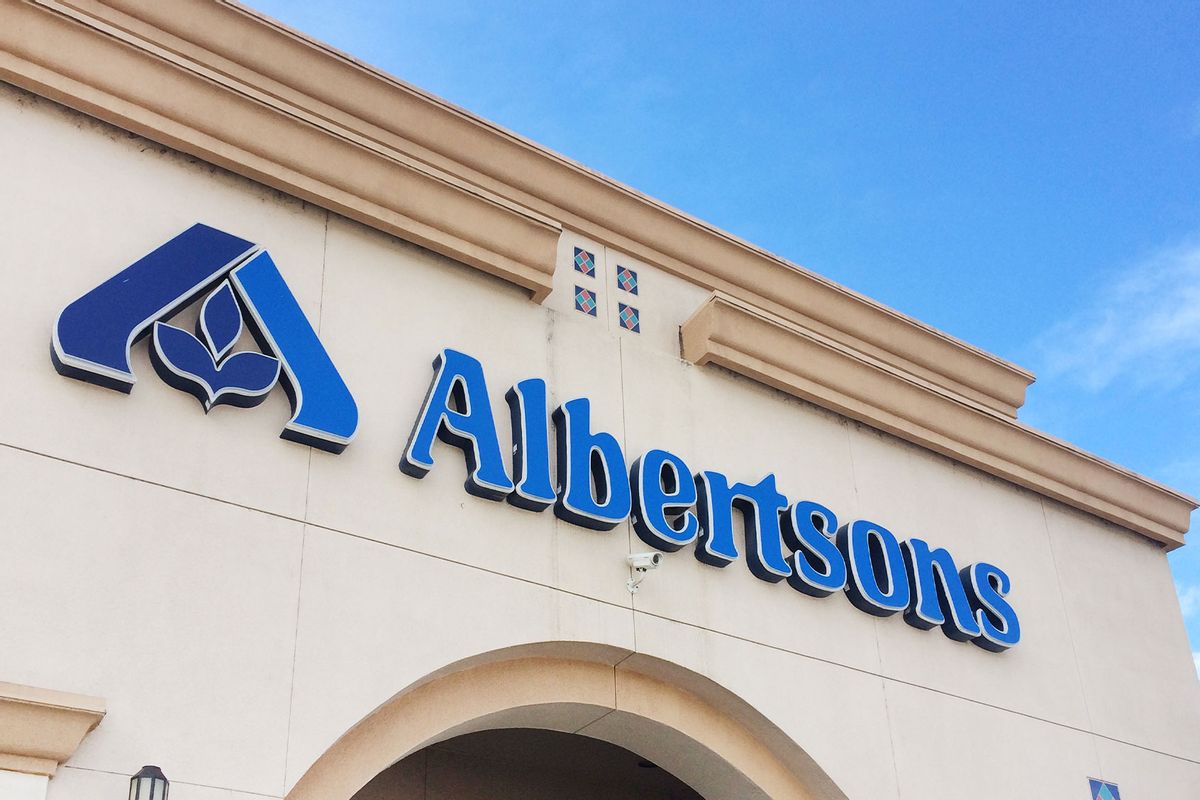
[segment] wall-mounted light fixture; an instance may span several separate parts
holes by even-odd
[[[151,765],[142,767],[138,773],[131,777],[130,781],[129,800],[167,800],[169,788],[169,782],[159,767]]]

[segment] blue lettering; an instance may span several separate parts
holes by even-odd
[[[697,492],[688,467],[679,457],[662,450],[651,450],[634,462],[630,470],[630,484],[633,495],[632,525],[639,538],[648,545],[667,552],[674,552],[696,540],[700,522],[689,509],[697,500]]]
[[[790,585],[800,592],[816,597],[825,597],[844,588],[847,580],[846,563],[833,540],[837,530],[837,519],[832,511],[814,502],[796,502],[782,517],[782,540],[793,552],[787,561],[793,573],[787,578]]]
[[[975,612],[975,618],[981,630],[981,636],[972,640],[974,644],[994,652],[1001,652],[1018,644],[1021,637],[1020,623],[1012,606],[1004,599],[1011,589],[1010,577],[1000,568],[982,562],[963,568],[960,575]]]
[[[756,485],[740,483],[730,485],[727,476],[716,472],[702,472],[695,477],[699,498],[699,514],[701,531],[695,553],[697,559],[712,566],[724,567],[738,557],[733,530],[733,511],[735,507],[743,514],[747,551],[746,558],[748,567],[756,577],[771,582],[777,582],[792,573],[783,555],[779,514],[787,505],[787,499],[777,491],[774,474],[768,474]]]
[[[631,509],[630,487],[625,478],[626,470],[624,458],[620,445],[610,433],[590,431],[590,400],[581,398],[569,401],[554,412],[556,428],[559,494],[554,510],[558,517],[572,523],[597,530],[610,530],[626,519]]]
[[[853,604],[862,611],[877,616],[889,616],[905,609],[909,601],[909,586],[898,541],[894,535],[884,527],[865,520],[859,520],[840,529],[837,536],[837,544],[849,568],[849,577],[845,591]]]
[[[493,500],[501,500],[514,490],[506,471],[489,400],[482,366],[478,361],[460,352],[446,349],[433,362],[435,375],[399,466],[404,473],[419,478],[424,477],[433,466],[432,447],[435,438],[462,450],[465,457],[468,471],[465,488],[471,494]]]
[[[552,412],[557,461],[556,482],[551,473],[548,388],[542,379],[521,380],[506,393],[513,433],[513,480],[508,477],[480,362],[448,348],[434,360],[434,377],[399,466],[407,474],[421,478],[432,468],[435,438],[461,449],[467,462],[467,492],[539,513],[553,504],[556,517],[594,530],[611,530],[628,518],[640,541],[663,552],[676,552],[693,543],[695,558],[705,564],[723,568],[739,558],[734,511],[743,515],[746,566],[759,579],[774,583],[785,579],[797,591],[818,598],[842,591],[859,610],[883,618],[903,611],[907,623],[924,631],[939,625],[946,636],[999,653],[1020,643],[1020,620],[1006,598],[1012,586],[1008,575],[993,564],[977,563],[959,570],[950,552],[916,537],[902,543],[886,527],[862,519],[840,527],[835,512],[813,501],[790,503],[777,489],[775,474],[767,474],[757,484],[734,483],[715,470],[693,473],[681,458],[665,450],[651,449],[628,466],[618,440],[609,432],[593,431],[589,399],[571,399]],[[228,331],[220,341],[236,339]]]
[[[943,548],[931,549],[925,541],[913,538],[901,544],[907,575],[912,591],[909,604],[904,617],[907,623],[925,631],[939,624],[946,636],[957,641],[968,641],[979,636],[981,632],[952,556]]]
[[[532,511],[541,511],[550,506],[556,499],[551,475],[547,389],[545,381],[540,379],[527,379],[518,383],[505,394],[509,406],[514,442],[513,473],[515,489],[508,497],[508,503]]]

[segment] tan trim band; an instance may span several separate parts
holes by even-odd
[[[983,406],[945,392],[872,357],[853,350],[814,331],[770,315],[725,296],[712,295],[682,327],[683,355],[697,364],[714,363],[761,382],[1109,520],[1173,548],[1183,544],[1196,500],[1100,459]]]
[[[679,212],[235,4],[210,1],[96,0],[1,0],[6,19],[0,31],[0,77],[65,104],[465,262],[525,287],[539,301],[549,292],[558,224],[569,227],[710,289],[723,291],[787,318],[798,318],[833,338],[1004,413],[1015,416],[1032,374]]]
[[[790,798],[801,800],[845,800],[845,795],[803,750],[740,699],[723,690],[709,692],[720,699],[706,698],[652,675],[660,661],[636,654],[617,665],[563,657],[521,657],[523,651],[539,649],[533,646],[492,654],[489,659],[457,665],[396,695],[347,732],[312,764],[287,795],[285,800],[348,800],[367,782],[404,757],[434,743],[475,731],[513,727],[545,728],[599,738],[626,747],[664,767],[706,797],[736,797],[751,800]],[[703,678],[676,668],[676,680],[699,686]]]
[[[49,776],[53,776],[59,766],[72,756],[85,736],[98,725],[105,713],[104,700],[94,697],[0,682],[0,769]]]
[[[250,84],[233,78],[219,58],[203,64],[180,53],[182,43],[158,30],[156,40],[138,37],[127,28],[146,29],[113,9],[91,3],[30,3],[0,0],[4,24],[0,26],[0,77],[72,107],[473,266],[523,287],[540,302],[551,290],[560,227],[555,221],[410,157],[384,143],[282,100],[268,80]],[[228,27],[223,31],[242,47],[252,49],[254,44]],[[310,70],[308,61],[289,66],[298,74]],[[186,12],[186,4],[171,4],[162,11]],[[183,12],[179,21],[200,25]]]
[[[122,127],[496,275],[527,290],[539,303],[551,290],[557,240],[563,225],[725,296],[729,306],[703,312],[727,318],[733,307],[760,319],[754,330],[780,345],[771,368],[757,366],[768,350],[746,339],[705,341],[705,317],[693,318],[688,357],[723,365],[1130,528],[1168,546],[1181,545],[1194,501],[1014,422],[1032,374],[729,235],[226,0],[0,0],[0,78]],[[816,371],[802,364],[801,353],[841,354],[838,369]]]

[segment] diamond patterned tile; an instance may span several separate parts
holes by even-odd
[[[619,303],[619,322],[621,327],[636,333],[640,333],[640,315],[638,309],[623,303]]]
[[[595,277],[595,257],[592,253],[575,246],[574,251],[574,267],[577,272],[589,277]]]
[[[576,310],[594,317],[597,315],[597,297],[596,292],[575,285],[575,308]]]
[[[619,288],[634,295],[638,295],[638,279],[637,272],[626,267],[618,265],[617,276],[617,284]]]

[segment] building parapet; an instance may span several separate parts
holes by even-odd
[[[1113,522],[1171,548],[1182,545],[1197,501],[1034,429],[987,406],[829,338],[822,333],[768,313],[727,296],[714,293],[682,327],[683,357],[697,364],[712,363],[811,402]]]
[[[1172,547],[1181,545],[1195,501],[1016,422],[1032,373],[803,269],[349,57],[229,0],[0,0],[0,78],[86,113],[504,279],[542,302],[552,290],[557,241],[566,227],[714,292],[684,329],[684,356],[699,363],[712,361],[1104,518]]]

